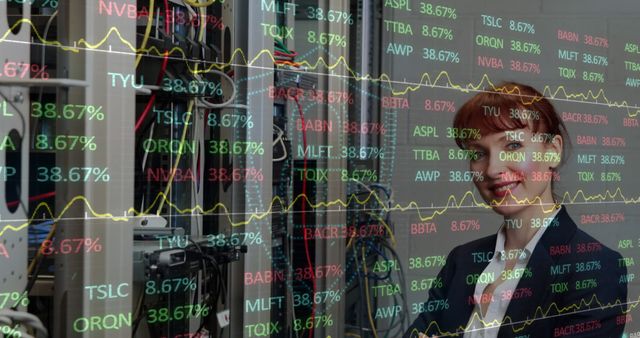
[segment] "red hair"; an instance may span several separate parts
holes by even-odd
[[[453,127],[459,129],[468,128],[479,129],[480,135],[484,135],[529,127],[533,133],[543,133],[562,136],[563,142],[563,148],[567,148],[570,142],[566,127],[549,100],[533,87],[513,82],[504,82],[495,87],[490,88],[475,95],[460,107],[454,118]],[[468,139],[456,138],[456,145],[465,150]],[[485,114],[485,107],[489,107],[494,114]],[[512,112],[517,113],[512,116]]]

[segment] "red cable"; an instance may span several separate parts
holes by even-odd
[[[55,196],[57,192],[53,191],[51,192],[45,193],[29,197],[28,200],[30,202],[38,201],[44,199]],[[17,201],[6,202],[7,207],[12,207],[17,206],[20,202],[19,200]]]
[[[306,205],[308,198],[306,192],[306,185],[307,161],[306,152],[303,155],[303,172],[302,193],[305,198],[301,207],[302,215],[302,220],[304,239],[305,252],[307,261],[310,271],[313,272],[313,266],[310,255],[309,246],[309,240],[307,236],[306,217]],[[305,126],[304,114],[301,106],[296,96],[292,96],[297,105],[302,126]],[[309,337],[313,338],[313,326],[315,318],[315,302],[312,301],[311,316],[312,324],[309,333]],[[311,277],[313,286],[313,290],[312,299],[315,299],[316,289],[316,283],[315,274],[311,272]],[[306,129],[302,128],[303,146],[306,150],[307,144]]]
[[[154,103],[157,95],[155,91],[151,96],[143,112],[136,122],[134,129],[136,133],[146,118]],[[160,85],[164,77],[167,68],[169,52],[165,51],[163,58],[163,62],[161,67],[161,71],[158,73],[158,77],[156,81],[156,85]],[[165,10],[165,19],[170,15],[168,0],[164,0]],[[167,23],[168,20],[165,20],[165,31],[168,36],[169,33],[169,27]]]
[[[293,58],[297,56],[298,54],[297,52],[287,53],[276,50],[275,52],[274,50],[274,55],[289,57]]]

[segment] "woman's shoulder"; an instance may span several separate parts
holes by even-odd
[[[580,228],[577,228],[575,234],[570,242],[571,248],[575,253],[574,258],[579,258],[580,255],[585,255],[590,257],[611,260],[617,260],[622,257],[620,253],[603,243]]]
[[[619,253],[578,227],[567,211],[564,205],[557,216],[558,223],[553,223],[558,226],[550,226],[542,237],[541,241],[546,247],[550,256],[567,260],[577,259],[578,260],[585,259],[585,256],[610,260],[616,260],[622,256]]]

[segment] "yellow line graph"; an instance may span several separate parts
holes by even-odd
[[[304,60],[298,62],[302,65],[313,70],[322,67],[327,70],[334,70],[341,66],[356,80],[386,83],[391,89],[391,95],[400,96],[417,91],[424,86],[436,86],[444,78],[443,85],[464,92],[475,91],[490,87],[499,90],[485,73],[477,84],[470,83],[464,85],[454,84],[447,71],[440,71],[434,80],[427,72],[422,74],[420,80],[414,85],[405,84],[403,89],[397,90],[393,88],[399,86],[385,72],[378,77],[372,77],[369,73],[361,76],[350,67],[344,56],[337,57],[333,63],[327,62],[321,55],[314,64]],[[12,30],[23,24],[29,24],[40,42],[44,44],[58,47],[66,51],[75,52],[80,52],[79,45],[91,49],[97,49],[105,44],[113,34],[132,52],[138,54],[155,54],[159,57],[166,53],[153,46],[146,48],[137,49],[134,45],[123,37],[117,27],[111,27],[103,38],[96,43],[91,43],[83,38],[75,42],[74,47],[64,45],[59,41],[55,40],[51,41],[44,39],[30,19],[21,19],[14,23],[11,28],[0,37],[0,42],[6,41]],[[629,117],[636,117],[640,112],[640,108],[632,107],[625,99],[619,102],[609,100],[602,88],[595,93],[590,89],[585,93],[568,93],[564,86],[559,86],[554,90],[547,84],[542,91],[545,96],[554,99],[558,98],[563,99],[579,100],[588,103],[592,101],[613,107],[626,109]],[[249,60],[243,51],[239,48],[234,50],[228,62],[224,63],[213,63],[201,70],[191,66],[187,55],[181,47],[175,47],[168,51],[169,55],[178,54],[183,58],[189,70],[193,73],[207,73],[215,68],[219,70],[235,64],[232,62],[238,58],[240,63],[250,67],[265,56],[273,63],[276,59],[271,51],[266,49],[262,50]],[[522,100],[523,104],[528,104],[540,98],[532,98],[527,101],[523,95]],[[516,87],[515,91],[520,91]]]
[[[555,302],[551,303],[546,311],[539,306],[537,308],[532,318],[522,321],[522,325],[517,328],[514,324],[512,329],[514,333],[519,332],[523,330],[532,323],[537,320],[543,319],[549,315],[553,309],[555,310],[555,314],[562,314],[571,310],[575,311],[582,310],[583,306],[594,310],[597,308],[591,308],[590,305],[597,302],[598,308],[609,308],[621,305],[622,301],[618,299],[613,303],[602,304],[595,293],[588,301],[583,298],[578,304],[573,304],[560,308]],[[496,320],[485,322],[477,313],[473,313],[472,319],[467,326],[459,326],[457,332],[466,331],[470,329],[473,322],[478,321],[482,323],[486,327],[492,327],[511,324],[515,322],[507,314],[502,321]],[[433,321],[428,326],[424,333],[429,332],[433,326],[438,330],[439,334],[446,336],[456,333],[454,332],[450,332],[442,331],[437,322]],[[637,307],[640,302],[640,296],[635,302],[630,302],[628,308],[622,312],[627,313]],[[413,329],[411,333],[412,338],[416,334],[420,333],[417,329]]]
[[[397,211],[404,212],[415,210],[421,221],[429,221],[440,215],[444,214],[450,209],[458,209],[466,206],[465,201],[470,198],[473,206],[491,209],[491,205],[477,201],[475,197],[471,191],[466,191],[459,201],[454,195],[450,195],[445,206],[435,210],[427,215],[423,215],[422,208],[414,200],[404,206],[397,204],[388,208],[375,192],[371,192],[363,199],[358,198],[355,193],[345,200],[339,199],[314,203],[307,195],[300,194],[288,205],[278,196],[273,198],[267,210],[263,212],[247,213],[249,217],[244,221],[232,222],[232,212],[222,203],[217,203],[212,207],[205,210],[199,204],[194,207],[181,209],[169,200],[163,192],[158,193],[151,204],[145,209],[140,211],[130,207],[127,213],[137,216],[151,215],[156,207],[161,200],[177,213],[184,215],[197,213],[201,215],[213,215],[219,210],[218,214],[225,215],[230,224],[234,227],[238,227],[247,225],[254,221],[259,221],[271,215],[277,202],[282,208],[281,214],[291,212],[295,205],[302,200],[313,209],[317,209],[338,206],[346,208],[352,203],[364,205],[371,201],[376,201],[384,211],[391,212]],[[7,230],[20,231],[32,223],[41,212],[45,212],[56,222],[60,221],[71,206],[76,203],[80,202],[84,203],[93,217],[109,219],[116,221],[128,221],[131,217],[123,216],[116,216],[110,213],[99,213],[95,211],[90,202],[85,196],[77,196],[68,202],[57,217],[53,216],[53,212],[47,203],[41,202],[35,209],[32,216],[25,223],[18,225],[6,225],[0,231],[0,238]],[[587,195],[580,189],[572,195],[568,192],[563,195],[560,205],[566,202],[573,203],[581,196],[584,202],[597,201],[616,200],[617,197],[626,204],[640,203],[640,198],[626,198],[619,187],[612,193],[608,190],[601,194]],[[508,194],[517,204],[535,204],[541,202],[538,196],[532,202],[527,199],[519,200]],[[547,210],[541,205],[545,213],[553,212],[555,206],[551,205]],[[501,200],[491,202],[497,204],[503,204],[506,197]]]

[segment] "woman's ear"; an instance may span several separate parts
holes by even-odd
[[[550,162],[550,169],[556,169],[559,165],[562,159],[563,139],[561,135],[554,135],[553,139],[547,143],[547,151],[552,152],[557,154],[557,156],[553,156],[552,160]]]

